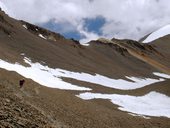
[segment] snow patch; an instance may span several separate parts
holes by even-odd
[[[110,94],[104,94],[94,93],[86,92],[76,96],[78,97],[85,100],[98,99],[107,99],[111,100],[112,103],[117,105],[121,107],[118,107],[119,110],[126,111],[132,113],[136,113],[134,114],[149,116],[162,117],[166,117],[170,118],[170,97],[167,96],[163,94],[156,92],[153,91],[143,96],[132,96],[128,95]]]
[[[78,80],[87,82],[100,85],[111,88],[125,90],[130,90],[134,89],[141,88],[148,85],[159,82],[163,81],[165,80],[161,78],[159,79],[154,79],[148,78],[142,79],[135,77],[126,77],[127,79],[132,80],[132,82],[130,81],[125,80],[121,79],[114,79],[103,76],[98,74],[94,75],[92,75],[85,73],[80,73],[70,72],[70,74],[64,70],[61,71],[65,73],[65,74],[61,76],[66,77],[76,79]]]
[[[26,29],[28,29],[26,25],[21,25]]]
[[[150,34],[143,42],[144,43],[146,43],[151,42],[157,39],[170,34],[170,25],[168,25]]]
[[[55,72],[57,71],[61,77],[70,78],[72,78],[78,80],[95,84],[102,85],[102,86],[116,89],[126,90],[130,90],[134,89],[141,88],[148,85],[159,82],[163,81],[165,80],[161,78],[159,79],[155,79],[147,78],[143,79],[135,77],[126,77],[127,79],[132,80],[132,82],[130,81],[125,80],[121,79],[112,79],[98,74],[94,75],[89,74],[85,73],[80,73],[68,71],[61,69],[57,69],[50,71],[54,74],[56,74]]]
[[[145,116],[136,114],[130,113],[127,114],[137,117],[141,117],[147,119],[152,119],[149,117]]]
[[[160,77],[168,79],[170,79],[170,75],[162,73],[154,72],[153,74]]]
[[[11,64],[2,60],[0,62],[0,67],[9,70],[15,71],[24,76],[28,78],[30,78],[39,83],[43,85],[46,85],[50,87],[56,87],[56,83],[58,83],[62,84],[61,80],[61,77],[68,78],[76,79],[77,80],[91,83],[99,85],[106,87],[117,89],[126,90],[130,90],[144,87],[145,86],[158,82],[164,81],[164,79],[162,78],[158,79],[154,79],[148,78],[143,79],[135,77],[127,77],[127,76],[125,77],[131,81],[129,81],[121,79],[112,79],[98,74],[94,75],[83,73],[73,72],[61,69],[56,68],[56,69],[49,68],[48,66],[44,66],[39,63],[33,63],[27,58],[26,58],[23,60],[31,66],[29,67],[25,67],[21,65],[17,64]],[[66,86],[66,87],[57,86],[58,88],[65,89],[69,88],[67,83],[62,83],[67,85]],[[82,89],[86,89],[84,88],[80,88],[80,90]],[[71,86],[70,90],[72,88]],[[57,82],[56,80],[57,78]]]
[[[89,46],[91,44],[87,43],[81,43],[81,45],[85,46]]]
[[[24,56],[25,56],[25,53],[22,53],[19,55]]]
[[[42,35],[43,34],[39,34],[38,36],[46,40],[47,38]]]
[[[59,70],[52,69],[47,66],[44,66],[38,63],[33,63],[27,58],[25,58],[24,60],[28,65],[29,63],[30,67],[25,67],[17,63],[13,64],[6,62],[0,59],[0,68],[1,68],[5,69],[9,71],[14,71],[26,78],[29,78],[36,82],[40,84],[48,87],[61,89],[70,90],[84,90],[88,91],[92,89],[89,88],[81,87],[62,81],[61,76]],[[55,75],[56,77],[52,76]]]

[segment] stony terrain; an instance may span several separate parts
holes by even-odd
[[[169,42],[170,36],[159,39],[149,44],[143,44],[136,41],[128,40],[123,40],[111,39],[113,40],[101,39],[88,42],[88,46],[81,45],[79,42],[73,39],[66,39],[61,35],[23,21],[16,20],[9,17],[2,11],[0,11],[0,60],[11,63],[11,64],[18,63],[26,67],[31,66],[23,61],[25,57],[31,59],[33,63],[37,62],[38,63],[51,68],[58,68],[79,73],[81,72],[91,74],[91,75],[98,74],[114,79],[128,79],[124,76],[133,76],[141,78],[151,78],[156,79],[161,78],[152,74],[154,72],[161,72],[169,74],[170,56],[169,50],[170,46]],[[43,86],[32,80],[27,78],[23,78],[22,74],[0,68],[0,127],[19,128],[25,128],[29,127],[34,128],[39,127],[54,128],[128,128],[170,128],[170,119],[166,117],[141,116],[129,114],[129,112],[119,110],[117,105],[111,103],[110,100],[95,99],[86,101],[76,96],[86,91],[63,90]],[[93,89],[89,92],[105,94],[116,94],[138,96],[142,96],[152,91],[155,91],[170,96],[170,81],[168,78],[161,82],[151,84],[151,85],[131,90],[124,90],[102,86],[101,87],[100,83],[96,84],[71,78],[61,77],[60,80],[82,87],[87,87]],[[23,88],[19,88],[19,80],[24,79],[26,82]],[[127,81],[132,82],[132,80]]]
[[[113,105],[108,101],[102,100],[98,100],[84,101],[74,96],[74,95],[79,93],[76,91],[64,91],[56,89],[52,89],[44,87],[38,84],[33,82],[32,80],[26,79],[26,85],[21,89],[19,88],[18,81],[23,77],[13,72],[8,72],[4,70],[0,70],[0,79],[1,77],[0,86],[0,91],[1,91],[0,95],[1,101],[0,112],[0,126],[3,127],[9,126],[10,127],[40,127],[75,128],[85,127],[86,128],[90,127],[97,128],[109,127],[122,128],[126,128],[127,124],[133,128],[161,128],[159,127],[166,128],[170,127],[169,119],[161,117],[162,118],[157,118],[151,117],[151,119],[146,119],[142,117],[138,116],[132,116],[125,112],[120,112],[122,111],[117,110],[117,106]],[[137,91],[136,95],[141,95]],[[116,91],[117,94],[122,92]]]
[[[36,127],[49,128],[53,128],[52,123],[53,122],[48,121],[48,119],[43,113],[23,99],[22,96],[23,95],[22,90],[17,90],[17,93],[16,90],[13,88],[11,87],[14,85],[10,85],[10,83],[5,84],[3,81],[0,85],[0,123],[0,127],[3,128],[8,128],[6,127],[13,128],[18,128],[29,127],[31,128]],[[3,82],[3,86],[2,84]]]

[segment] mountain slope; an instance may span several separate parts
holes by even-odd
[[[127,126],[134,128],[138,127],[141,128],[148,127],[153,128],[157,127],[168,128],[170,125],[169,120],[170,109],[168,105],[170,93],[169,85],[170,81],[169,70],[169,66],[165,56],[170,56],[168,51],[161,42],[160,47],[156,46],[160,43],[147,44],[141,44],[137,42],[129,40],[118,40],[114,39],[110,40],[105,39],[101,39],[89,42],[87,46],[81,45],[78,41],[66,39],[61,35],[39,27],[26,22],[13,19],[7,16],[4,12],[0,12],[0,82],[2,94],[0,98],[4,101],[1,105],[3,118],[0,121],[0,126],[21,126],[17,121],[21,122],[22,127],[32,126],[39,127],[63,127],[79,128],[80,127],[91,127],[98,128],[109,127],[126,128]],[[25,116],[9,116],[10,121],[4,117],[4,113],[19,114],[15,109],[18,105]],[[3,104],[9,101],[10,98],[16,106],[7,106],[8,110],[3,110]],[[24,88],[20,89],[18,83],[23,77],[26,81]],[[26,119],[29,112],[24,112],[28,107],[32,114],[31,118]],[[134,110],[139,108],[144,112],[150,110],[148,113],[140,113]],[[155,94],[154,97],[150,97],[150,94]],[[164,52],[160,50],[161,48],[166,50]],[[91,100],[86,101],[90,96]],[[81,97],[83,94],[87,98]],[[133,109],[127,109],[128,106]],[[125,104],[120,104],[120,102]]]
[[[167,25],[163,27],[148,35],[142,39],[141,40],[140,42],[147,43],[148,43],[154,48],[162,54],[162,58],[161,56],[155,57],[153,58],[156,59],[156,61],[163,63],[168,67],[169,67],[170,63],[170,58],[169,60],[170,56],[169,52],[170,44],[169,42],[170,38],[170,25]]]
[[[143,43],[146,43],[151,42],[155,40],[170,34],[170,25],[166,25],[168,26],[165,26],[150,34],[145,38],[147,39],[144,39]]]
[[[22,103],[26,103],[30,106],[35,106],[32,108],[36,108],[38,112],[46,115],[46,119],[42,120],[52,124],[57,127],[69,127],[73,128],[86,127],[97,127],[95,128],[111,127],[126,128],[127,124],[133,128],[139,127],[143,128],[145,127],[149,127],[153,128],[159,126],[167,128],[169,127],[169,118],[156,118],[152,117],[152,119],[145,119],[139,116],[135,117],[123,112],[117,110],[117,105],[112,105],[109,101],[99,100],[94,100],[85,102],[82,100],[72,95],[72,92],[65,91],[54,89],[47,88],[39,85],[31,80],[26,80],[27,83],[23,90],[19,90],[17,83],[22,77],[13,72],[13,73],[3,70],[0,71],[1,76],[1,80],[3,80],[3,84],[11,90],[12,89],[14,94],[22,100]],[[37,124],[38,126],[38,122],[34,121],[29,125]],[[6,93],[12,97],[14,97],[12,93]],[[36,115],[32,110],[24,114],[27,114],[31,112]],[[32,117],[33,121],[35,119]],[[9,118],[12,120],[14,118]],[[41,118],[43,119],[43,115]],[[26,109],[28,108],[23,108]]]
[[[80,45],[80,44],[71,40],[67,40],[63,38],[60,38],[55,41],[53,40],[47,40],[40,37],[37,35],[42,34],[45,38],[46,34],[40,32],[36,32],[36,27],[35,32],[29,31],[23,27],[23,21],[22,24],[17,21],[17,22],[9,18],[5,18],[12,23],[14,27],[9,28],[3,24],[4,27],[6,27],[5,30],[7,30],[11,33],[10,35],[3,33],[4,36],[0,39],[1,45],[1,54],[3,59],[7,59],[13,62],[12,60],[22,61],[23,57],[20,55],[23,53],[34,61],[38,61],[38,62],[42,61],[46,63],[51,67],[56,67],[81,72],[95,72],[101,74],[107,75],[111,77],[115,74],[120,76],[122,73],[119,74],[119,72],[123,72],[127,75],[133,75],[133,73],[137,72],[142,74],[144,69],[148,69],[150,73],[155,70],[151,67],[130,55],[126,51],[126,56],[122,56],[121,49],[117,44],[111,47],[108,45],[103,45],[102,43],[94,43],[88,47]],[[108,49],[106,54],[99,50],[104,48],[103,46]],[[133,65],[141,65],[141,72],[140,68],[134,69],[138,66],[130,66]],[[117,69],[116,73],[113,69]],[[32,26],[33,29],[36,26]],[[55,35],[60,37],[58,34]],[[120,49],[120,50],[114,50],[115,49]],[[126,62],[126,64],[123,63]]]
[[[169,65],[165,65],[169,62],[168,61],[164,55],[160,52],[154,48],[155,47],[149,44],[145,44],[139,43],[135,41],[129,40],[122,40],[112,39],[111,41],[109,40],[104,39],[100,39],[100,41],[104,41],[103,42],[117,45],[125,50],[127,50],[129,54],[138,59],[151,65],[152,66],[165,73],[170,74],[170,69]],[[163,59],[164,61],[162,62],[161,63],[158,59]],[[156,57],[157,59],[155,59]]]

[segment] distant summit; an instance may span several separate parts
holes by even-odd
[[[143,43],[148,43],[160,38],[170,34],[170,24],[168,25],[167,25],[161,28],[150,34],[144,39]]]

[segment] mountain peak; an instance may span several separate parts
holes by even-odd
[[[142,42],[144,43],[148,43],[160,38],[170,34],[170,24],[168,25],[167,25],[155,31],[146,37],[146,39]]]

